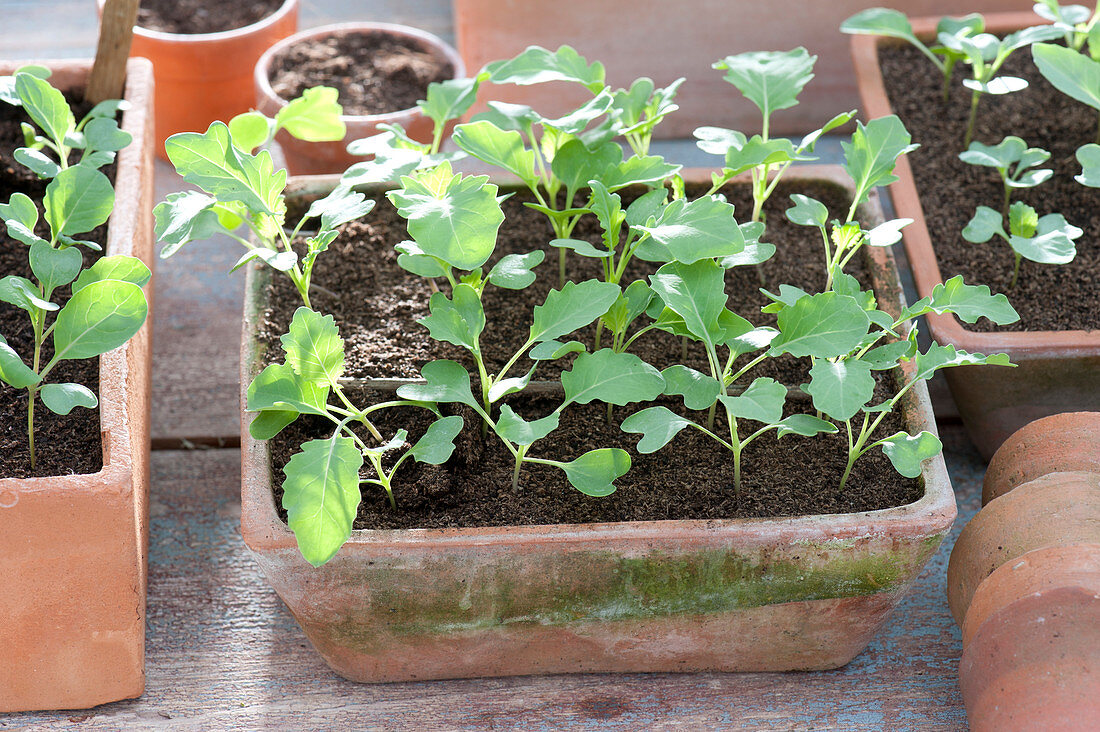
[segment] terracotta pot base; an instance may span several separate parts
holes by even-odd
[[[1008,438],[992,458],[984,479],[982,500],[984,504],[1022,484],[1053,472],[1089,472],[1097,474],[1100,481],[1100,412],[1074,412],[1055,415],[1031,422]]]

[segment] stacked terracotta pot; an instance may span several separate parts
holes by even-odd
[[[1009,438],[993,457],[984,480],[983,509],[964,529],[952,552],[948,573],[948,599],[953,614],[962,629],[963,654],[960,666],[960,684],[972,730],[1091,730],[1100,718],[1100,412],[1081,412],[1055,415],[1032,422]]]

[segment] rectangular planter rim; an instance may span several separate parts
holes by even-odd
[[[777,531],[791,541],[843,541],[879,535],[887,524],[896,535],[928,536],[931,528],[941,533],[951,526],[956,514],[956,503],[942,454],[925,462],[922,472],[925,490],[921,498],[905,506],[855,513],[768,518],[700,519],[444,529],[354,530],[348,542],[361,554],[429,554],[445,548],[475,547],[512,552],[518,547],[552,544],[565,548],[589,547],[600,542],[632,541],[641,546],[658,542],[685,545],[712,545],[733,536],[763,545],[775,541]],[[257,355],[251,341],[259,313],[253,311],[260,303],[247,296],[253,289],[251,281],[259,266],[249,267],[241,356],[242,450],[242,538],[253,552],[277,550],[298,552],[295,536],[277,514],[272,488],[268,443],[253,439],[248,430],[251,414],[242,410]],[[912,416],[911,428],[924,429],[938,435],[926,386],[922,382],[908,392],[903,406]],[[794,166],[784,180],[821,180],[851,188],[849,179],[837,166]],[[289,180],[288,191],[317,191],[335,186],[338,176],[305,176]],[[869,247],[865,249],[874,265],[893,265],[892,255],[887,248]],[[684,169],[684,179],[710,181],[710,169]],[[876,286],[901,298],[900,282],[876,282]],[[872,199],[871,214],[878,208],[877,200]]]
[[[100,356],[99,403],[103,456],[103,467],[94,474],[15,478],[0,478],[0,505],[8,505],[20,495],[48,491],[116,494],[130,489],[129,476],[133,467],[130,428],[132,420],[126,394],[126,384],[130,382],[136,344],[139,335],[122,346]],[[123,114],[121,128],[133,134],[132,143],[117,154],[116,201],[141,200],[140,187],[151,183],[135,173],[141,168],[149,105],[142,103],[151,87],[152,63],[143,58],[132,58],[127,60],[127,75],[124,97],[134,102]],[[108,238],[105,255],[134,255],[135,220],[130,226],[115,208],[108,220]],[[0,63],[0,74],[10,74],[20,66],[33,63],[42,65],[64,75],[89,62],[71,59],[50,59]],[[142,329],[147,335],[151,327],[153,290],[151,282],[144,288],[149,304],[149,316]],[[124,168],[134,171],[134,175],[121,175]]]
[[[1002,350],[1027,354],[1027,358],[1054,358],[1100,356],[1100,330],[978,332],[969,330],[952,315],[928,314],[927,318],[933,338],[940,343],[957,345],[965,350],[987,352]],[[908,156],[901,156],[897,166],[898,181],[889,186],[897,215],[915,220],[903,230],[903,240],[920,296],[929,296],[934,286],[943,281],[926,223]],[[864,108],[864,118],[871,119],[894,114],[886,93],[878,56],[879,47],[903,44],[901,40],[869,35],[852,35],[851,51]],[[1029,11],[986,14],[987,32],[1001,34],[1045,22]],[[939,17],[922,17],[911,20],[915,34],[925,40],[933,36]]]

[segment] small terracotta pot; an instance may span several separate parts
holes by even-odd
[[[0,480],[0,713],[28,710],[83,708],[140,695],[144,687],[144,650],[149,464],[149,422],[153,284],[145,288],[150,307],[146,324],[126,345],[99,357],[99,407],[104,467],[94,474]],[[109,218],[106,254],[136,256],[153,268],[153,72],[147,59],[128,59],[124,96],[131,104],[120,125],[134,137],[132,143],[117,155],[115,207]],[[38,61],[54,71],[50,82],[62,90],[86,85],[91,61]],[[9,74],[25,62],[0,62],[0,75]]]
[[[982,500],[984,504],[1022,484],[1052,472],[1092,472],[1100,475],[1100,412],[1075,412],[1055,415],[1031,422],[1008,438],[991,459],[984,479]]]
[[[982,626],[991,616],[1023,598],[1073,588],[1092,594],[1100,601],[1100,543],[1041,548],[1031,551],[1003,564],[980,584],[967,611],[962,628],[962,641],[965,648]]]
[[[327,565],[313,569],[300,555],[293,535],[276,511],[269,446],[249,435],[250,413],[242,413],[242,536],[272,585],[327,663],[346,679],[371,682],[578,672],[773,671],[835,668],[845,664],[864,648],[931,557],[955,517],[955,500],[941,455],[923,463],[923,497],[910,505],[861,513],[764,519],[684,520],[450,529],[358,530]],[[242,388],[260,371],[263,356],[256,338],[270,268],[249,267],[242,340]],[[888,249],[868,247],[867,262],[881,306],[892,313],[902,308],[896,268]],[[924,381],[906,393],[902,412],[908,430],[936,429]],[[834,186],[847,179],[835,166],[793,170],[787,180]],[[290,180],[288,190],[304,195],[323,193],[339,181],[333,176]],[[710,181],[710,170],[684,171],[688,182]],[[862,213],[881,217],[876,198]],[[515,183],[502,183],[502,194],[516,189]]]
[[[1092,475],[1075,479],[1073,474],[1052,474],[1020,486],[985,506],[963,530],[952,551],[948,569],[947,590],[950,608],[957,623],[961,626],[968,607],[979,585],[997,568],[1031,550],[1047,547],[1100,543],[1100,488]]]
[[[967,431],[983,457],[988,460],[1008,437],[1030,422],[1049,415],[1078,410],[1100,410],[1100,390],[1097,386],[1097,375],[1100,371],[1100,331],[1053,331],[979,332],[969,330],[952,315],[927,315],[930,334],[936,342],[972,352],[988,353],[1005,352],[1018,367],[1012,370],[971,367],[948,368],[944,373]],[[915,219],[903,232],[903,241],[920,297],[930,296],[933,288],[944,280],[937,261],[909,161],[904,155],[895,167],[898,180],[889,187],[897,216]],[[850,43],[866,120],[892,114],[878,60],[878,48],[902,41],[871,36],[852,36]],[[987,31],[1002,34],[1041,22],[1032,12],[987,14]],[[925,40],[934,39],[938,16],[913,20],[914,33]]]
[[[960,686],[973,732],[1004,732],[1037,730],[1074,732],[1095,729],[1100,713],[1100,608],[1100,600],[1095,589],[1066,586],[1028,594],[987,617],[965,647],[960,664]]]
[[[305,142],[292,137],[282,130],[276,136],[285,158],[287,168],[291,175],[340,174],[354,163],[368,158],[349,154],[346,148],[350,142],[376,134],[380,124],[400,124],[413,139],[430,144],[433,136],[433,122],[415,106],[407,109],[369,115],[344,115],[342,119],[347,127],[347,134],[341,142]],[[450,64],[454,70],[454,78],[465,78],[465,65],[455,50],[436,36],[416,28],[394,24],[365,22],[335,24],[302,31],[284,39],[267,50],[255,65],[253,78],[256,108],[268,116],[273,116],[290,101],[276,95],[271,86],[271,69],[274,59],[289,47],[299,44],[310,44],[329,37],[384,32],[410,41],[431,55]],[[445,134],[453,129],[453,122]]]
[[[164,142],[171,134],[187,131],[204,131],[216,120],[225,121],[252,108],[254,99],[252,77],[256,62],[268,47],[297,30],[299,0],[285,0],[280,8],[262,20],[244,27],[216,33],[188,34],[167,33],[135,26],[130,55],[134,57],[146,57],[152,61],[157,90],[155,133],[157,155],[165,160]],[[100,13],[105,0],[96,0]]]

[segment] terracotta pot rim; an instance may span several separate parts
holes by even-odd
[[[129,490],[132,466],[130,425],[132,419],[126,397],[126,384],[130,381],[132,355],[137,335],[121,347],[100,356],[99,405],[103,459],[102,469],[94,473],[22,478],[0,478],[0,507],[12,496],[50,491],[94,492],[114,494]],[[134,254],[133,244],[140,221],[136,219],[118,220],[123,207],[116,202],[130,200],[138,204],[143,183],[138,176],[120,175],[115,180],[116,204],[108,220],[108,238],[104,254]],[[117,163],[119,172],[132,168],[140,169],[146,135],[147,109],[135,103],[123,113],[121,128],[133,136],[132,143],[118,153]],[[129,58],[127,62],[127,77],[123,95],[126,100],[150,95],[153,86],[152,62],[144,58]],[[0,62],[0,73],[31,62],[53,69],[86,64],[90,70],[92,60],[57,59],[29,60]],[[149,314],[142,329],[148,332],[152,327],[152,280],[144,289],[150,305]],[[112,373],[126,376],[120,380],[109,378]],[[142,211],[129,212],[140,216]]]
[[[948,530],[956,515],[955,499],[942,454],[923,465],[924,492],[920,499],[904,506],[854,513],[765,518],[667,520],[446,529],[354,530],[347,544],[361,555],[394,553],[431,554],[444,549],[476,547],[484,551],[528,551],[545,544],[559,544],[564,551],[589,546],[594,543],[631,541],[640,549],[656,542],[680,545],[726,545],[731,538],[762,545],[775,542],[777,533],[786,542],[850,541],[882,535],[887,527],[896,535],[928,536]],[[271,487],[270,457],[267,442],[254,440],[247,429],[251,418],[242,408],[242,459],[245,474],[242,484],[242,537],[253,553],[273,550],[298,551],[296,541],[286,524],[278,517]],[[261,303],[249,294],[255,291],[258,267],[249,267],[242,344],[242,406],[258,352],[250,339]],[[922,383],[908,393],[904,401],[913,421],[911,426],[937,433],[927,389]],[[785,180],[850,182],[838,166],[797,166]],[[327,181],[334,185],[339,176],[307,176],[290,180],[288,188]],[[864,249],[876,263],[892,263],[892,256],[886,248]],[[875,281],[882,294],[901,296],[900,283]],[[685,178],[704,173],[702,180],[709,182],[710,169],[684,169]],[[262,466],[249,479],[249,465]]]
[[[1024,353],[1028,358],[1100,356],[1100,330],[979,332],[970,330],[954,316],[929,314],[927,318],[932,337],[939,343],[954,345],[973,351],[1007,350],[1010,356]],[[934,286],[943,280],[907,156],[901,156],[897,166],[898,181],[888,186],[898,216],[912,218],[915,222],[903,230],[903,240],[920,296],[929,296]],[[902,40],[870,35],[853,35],[849,41],[866,119],[894,114],[886,93],[878,57],[879,47],[903,44]],[[1028,11],[985,14],[988,32],[1000,33],[1047,22]],[[911,20],[916,36],[927,38],[934,33],[939,17],[919,17]]]
[[[290,102],[274,92],[271,86],[269,73],[273,58],[292,45],[335,35],[348,35],[356,33],[383,32],[420,41],[441,54],[454,68],[453,79],[466,78],[465,64],[455,49],[436,35],[415,27],[392,23],[372,22],[346,22],[315,27],[300,31],[279,41],[267,49],[257,62],[254,71],[254,82],[257,92],[278,108],[285,106]],[[419,107],[414,107],[368,115],[341,115],[341,119],[348,123],[373,124],[384,123],[396,117],[402,117],[414,113],[419,114]]]
[[[206,33],[198,33],[190,34],[165,32],[145,28],[135,24],[133,30],[134,36],[141,36],[149,39],[173,43],[189,43],[220,42],[254,34],[265,30],[269,27],[276,24],[294,10],[300,0],[284,0],[281,6],[273,13],[251,24],[230,30]],[[98,9],[101,13],[106,0],[96,0]]]

